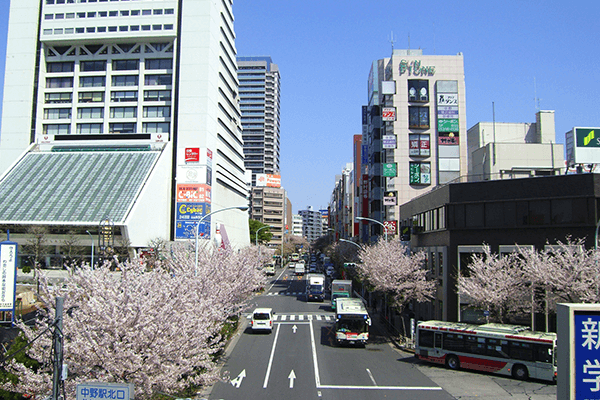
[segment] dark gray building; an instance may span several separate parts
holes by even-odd
[[[456,292],[456,278],[469,262],[472,254],[481,252],[483,244],[489,245],[492,251],[498,253],[514,251],[516,244],[523,246],[534,246],[537,250],[564,240],[568,237],[586,239],[585,246],[589,248],[594,246],[600,194],[600,174],[580,174],[465,183],[454,183],[442,186],[399,207],[401,226],[410,231],[410,245],[413,250],[422,249],[428,253],[427,262],[432,275],[438,282],[437,298],[431,303],[420,305],[414,311],[416,317],[455,321],[472,319],[476,317],[460,299]]]

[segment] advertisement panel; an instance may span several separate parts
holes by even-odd
[[[397,191],[388,191],[387,193],[386,191],[383,200],[383,204],[386,206],[393,206],[397,205]]]
[[[397,175],[397,164],[395,163],[384,163],[383,166],[383,174],[381,174],[385,177],[396,177]]]
[[[438,144],[441,145],[457,145],[459,144],[459,140],[458,133],[455,133],[452,132],[448,133],[439,133],[438,140]]]
[[[458,106],[458,94],[456,93],[438,93],[437,96],[437,105],[440,106]]]
[[[361,189],[362,197],[362,212],[361,216],[366,217],[370,216],[369,215],[369,178],[368,174],[363,174],[362,181]]]
[[[385,149],[395,149],[397,146],[396,135],[383,135],[382,140],[382,147]]]
[[[437,112],[438,118],[458,118],[459,114],[458,110],[458,106],[438,106],[437,108]]]
[[[207,203],[211,203],[211,186],[206,184],[177,184],[177,203],[184,202]]]
[[[422,184],[427,185],[431,184],[431,168],[430,163],[426,162],[426,163],[411,162],[409,165],[409,174],[410,184]]]
[[[256,174],[256,186],[259,187],[267,187],[280,188],[281,186],[281,176],[279,175],[265,174]]]
[[[10,311],[14,314],[16,282],[17,243],[6,241],[0,243],[0,272],[1,276],[0,289],[0,311]]]
[[[389,221],[385,221],[383,222],[386,234],[389,235],[396,235],[397,233],[397,221],[395,220],[391,220]]]
[[[382,107],[382,120],[385,121],[390,121],[392,122],[396,120],[396,108],[394,107]]]
[[[457,119],[448,119],[438,118],[437,123],[438,121],[438,132],[458,132],[459,130],[459,120]]]
[[[368,164],[368,145],[364,144],[363,143],[361,150],[361,163],[364,165]]]
[[[176,233],[175,235],[176,239],[195,239],[195,235],[198,221],[176,221]],[[210,227],[211,217],[206,217],[202,222],[199,229],[199,239],[210,239]]]
[[[191,163],[200,163],[200,150],[199,146],[194,148],[185,148],[185,162],[186,164]]]
[[[183,203],[177,203],[177,210],[176,219],[179,221],[196,221],[200,219],[211,212],[211,203]]]

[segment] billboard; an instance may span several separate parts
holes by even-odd
[[[384,163],[383,166],[383,174],[381,174],[385,177],[396,177],[397,175],[397,164],[395,163]]]
[[[566,153],[568,166],[572,166],[578,164],[596,164],[600,163],[600,128],[588,128],[576,127],[566,133]]]
[[[206,184],[177,184],[177,203],[183,202],[206,203],[211,203],[211,186]]]
[[[409,172],[410,184],[416,184],[431,185],[431,166],[429,162],[422,162],[424,163],[416,162],[410,162],[409,165]]]
[[[281,176],[279,175],[265,174],[256,174],[256,186],[259,187],[269,187],[280,188],[281,186]]]
[[[385,221],[383,222],[385,229],[386,234],[389,235],[396,235],[397,233],[397,221],[395,220],[391,220],[389,221]]]
[[[383,135],[382,140],[382,147],[385,149],[395,149],[397,146],[396,135]]]
[[[449,119],[443,118],[439,118],[438,116],[438,132],[458,132],[459,130],[459,120],[456,118]]]
[[[382,107],[382,121],[392,121],[392,122],[396,120],[396,108],[394,107]]]
[[[383,204],[386,206],[393,206],[397,205],[397,191],[386,191],[383,200]]]

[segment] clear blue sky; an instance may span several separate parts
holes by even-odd
[[[282,184],[287,190],[295,212],[310,205],[317,209],[327,207],[333,189],[335,177],[352,158],[352,135],[361,133],[361,106],[367,102],[367,79],[372,61],[391,56],[390,35],[394,33],[396,49],[409,48],[422,48],[424,54],[449,55],[464,53],[468,128],[482,121],[492,121],[492,102],[495,102],[496,122],[535,122],[536,95],[541,109],[556,111],[556,142],[564,143],[564,134],[575,126],[600,126],[600,31],[598,23],[600,0],[518,0],[492,1],[470,0],[453,1],[429,0],[414,1],[398,0],[313,0],[295,1],[273,0],[235,0],[234,5],[236,44],[239,56],[269,55],[279,66],[282,78],[281,109],[282,148],[281,153]],[[8,7],[8,0],[0,0],[0,75],[3,79]]]

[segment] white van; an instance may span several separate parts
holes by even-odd
[[[251,317],[250,324],[253,332],[261,330],[271,332],[273,327],[273,313],[271,308],[256,308],[253,312]]]

